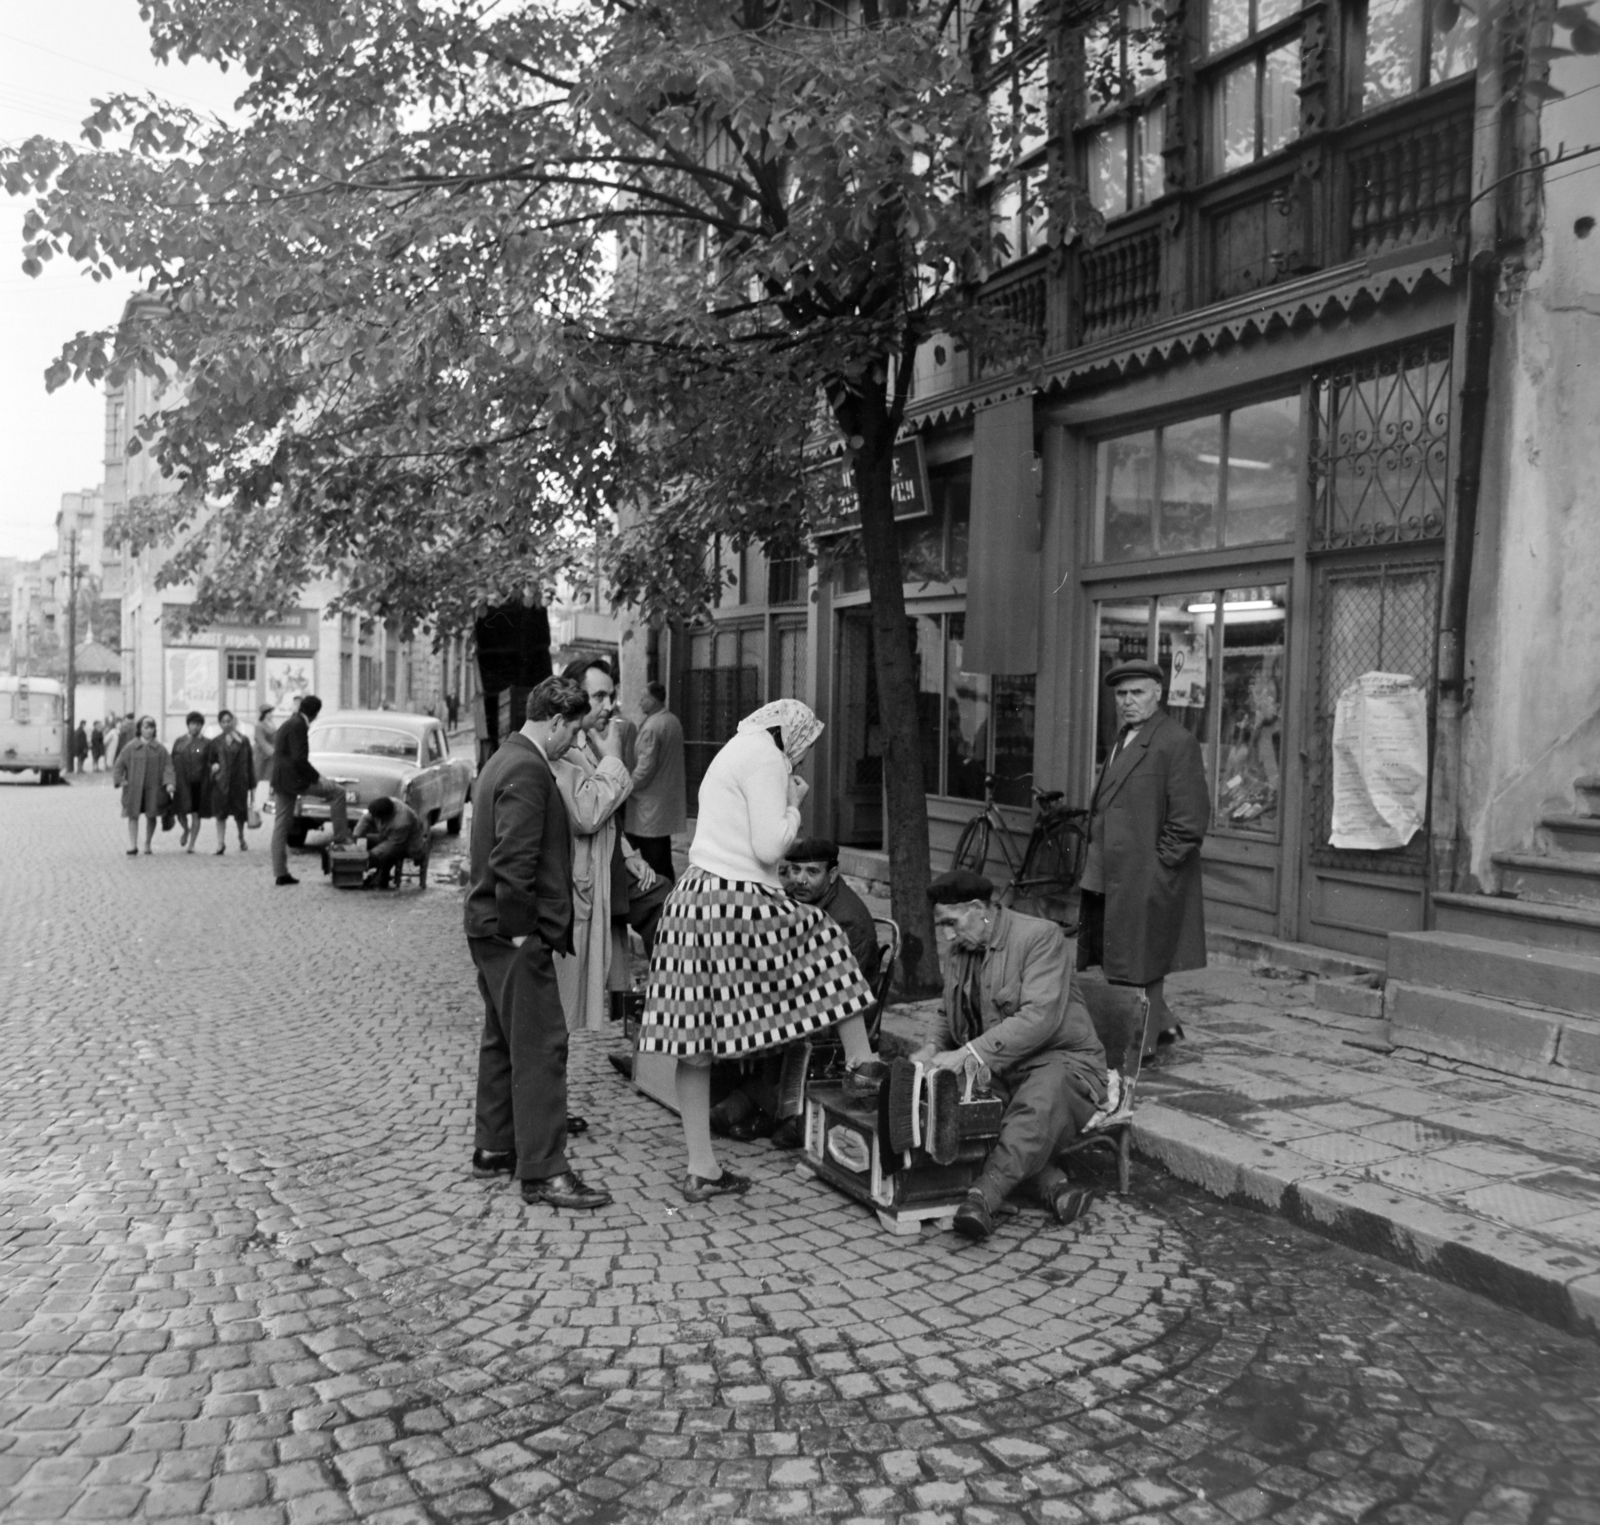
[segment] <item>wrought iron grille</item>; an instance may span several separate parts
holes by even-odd
[[[1419,832],[1405,848],[1383,851],[1336,849],[1328,846],[1332,815],[1332,737],[1337,699],[1344,688],[1368,671],[1413,674],[1429,695],[1430,750],[1434,699],[1435,646],[1440,584],[1439,562],[1412,563],[1341,569],[1323,568],[1317,587],[1318,648],[1317,699],[1313,719],[1310,790],[1310,855],[1314,864],[1412,876],[1421,875],[1426,863],[1427,832]]]
[[[1316,377],[1314,386],[1313,437],[1310,459],[1313,549],[1332,549],[1426,541],[1443,537],[1448,479],[1448,436],[1450,420],[1450,344],[1445,337],[1376,353]]]

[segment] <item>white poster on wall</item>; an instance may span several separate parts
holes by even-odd
[[[313,658],[309,656],[267,656],[265,660],[266,699],[274,705],[275,719],[281,720],[292,714],[300,698],[312,691],[314,672]]]
[[[165,655],[166,676],[165,693],[165,710],[168,715],[183,715],[196,709],[212,719],[220,704],[220,655],[214,647],[202,648],[167,648]]]
[[[1333,800],[1330,845],[1345,849],[1386,850],[1405,846],[1424,824],[1427,787],[1427,697],[1410,674],[1368,672],[1342,690],[1337,703],[1333,736]]]

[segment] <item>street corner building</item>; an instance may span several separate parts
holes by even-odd
[[[1033,336],[1043,360],[1024,376],[935,339],[922,347],[894,475],[936,869],[983,798],[986,773],[1021,840],[1034,785],[1086,804],[1116,728],[1103,674],[1134,657],[1161,665],[1166,711],[1196,736],[1205,761],[1213,822],[1203,848],[1205,915],[1214,946],[1308,943],[1355,969],[1388,968],[1388,1013],[1399,1044],[1600,1089],[1600,882],[1600,661],[1600,545],[1589,513],[1600,436],[1600,243],[1591,206],[1600,156],[1551,166],[1560,146],[1590,143],[1600,60],[1576,52],[1539,66],[1538,89],[1481,45],[1477,16],[1412,0],[1218,3],[1182,12],[1182,46],[1150,51],[1151,14],[1125,4],[1119,31],[985,10],[972,45],[998,126],[996,163],[983,191],[1011,249],[979,290]],[[865,568],[845,555],[814,569],[722,547],[727,596],[708,622],[674,630],[664,662],[684,725],[690,791],[739,716],[775,695],[804,697],[829,724],[810,771],[807,827],[842,843],[847,873],[885,882],[883,749]],[[1095,242],[1054,226],[1043,188],[1052,164],[1078,179],[1105,219]]]

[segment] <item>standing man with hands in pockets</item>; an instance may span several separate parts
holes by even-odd
[[[581,684],[552,677],[538,684],[529,696],[524,727],[506,739],[481,770],[475,785],[465,929],[486,1010],[479,1054],[473,1173],[483,1177],[506,1171],[519,1180],[525,1203],[592,1210],[611,1202],[609,1194],[585,1184],[567,1162],[566,1092],[567,1026],[555,973],[554,955],[573,952],[572,842],[567,813],[552,770],[582,732],[591,703]]]

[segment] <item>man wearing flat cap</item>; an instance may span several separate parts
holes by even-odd
[[[1151,1063],[1158,1046],[1183,1035],[1162,996],[1166,974],[1206,965],[1200,847],[1209,824],[1210,802],[1202,753],[1195,737],[1162,710],[1163,670],[1154,662],[1137,659],[1113,667],[1103,679],[1114,698],[1120,729],[1099,776],[1090,807],[1089,838],[1083,874],[1078,969],[1100,966],[1108,984],[1141,987],[1150,999],[1142,1062]]]
[[[930,1071],[935,1108],[941,1107],[940,1084],[953,1093],[956,1079],[970,1072],[1005,1103],[999,1134],[955,1218],[954,1230],[973,1240],[988,1238],[1003,1199],[1025,1182],[1062,1224],[1081,1217],[1093,1200],[1093,1192],[1071,1185],[1054,1159],[1059,1148],[1074,1139],[1107,1094],[1104,1049],[1073,980],[1067,941],[1056,924],[996,905],[991,881],[966,869],[936,876],[929,888],[936,934],[949,938],[942,1007],[928,1044],[913,1057]]]

